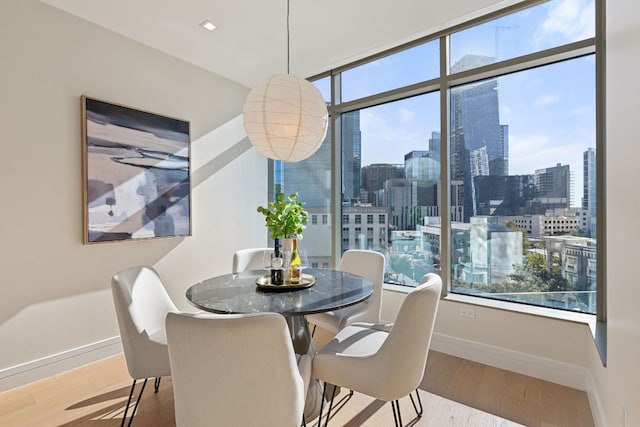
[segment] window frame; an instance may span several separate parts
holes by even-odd
[[[547,0],[526,0],[447,28],[434,33],[314,76],[309,77],[310,81],[330,77],[331,98],[328,108],[331,122],[329,139],[332,146],[332,196],[331,213],[334,218],[343,218],[341,194],[341,163],[340,116],[344,113],[410,97],[440,91],[440,109],[441,165],[441,182],[450,183],[449,154],[449,90],[453,87],[479,80],[498,77],[512,73],[589,55],[595,55],[596,71],[596,184],[599,189],[605,189],[605,167],[606,163],[605,136],[605,0],[595,0],[595,36],[590,38],[504,60],[480,67],[455,73],[449,73],[449,34],[543,3]],[[341,103],[340,73],[367,63],[433,40],[438,40],[440,44],[440,77]],[[596,316],[587,314],[575,316],[571,313],[556,309],[532,306],[533,310],[526,310],[527,305],[450,294],[451,280],[449,268],[440,270],[444,285],[443,298],[479,305],[486,305],[502,309],[583,322],[590,324],[602,361],[606,362],[606,296],[607,292],[606,273],[606,193],[597,190],[597,228],[596,233],[597,261]],[[443,184],[447,191],[440,191],[440,200],[442,224],[440,240],[441,265],[451,265],[451,238],[450,219],[452,214],[450,204],[451,197],[449,184]],[[332,225],[332,266],[341,257],[342,224],[335,221]],[[398,286],[385,284],[385,287],[400,290]]]

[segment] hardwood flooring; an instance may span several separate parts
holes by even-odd
[[[531,427],[592,427],[594,424],[587,396],[585,392],[452,356],[432,351],[429,356],[426,375],[420,388],[436,395],[503,418]]]
[[[421,390],[421,397],[425,414],[417,420],[409,398],[401,399],[402,414],[405,425],[425,427],[479,427],[483,426],[512,427],[522,425],[532,427],[594,427],[586,394],[580,391],[440,353],[431,350]],[[92,426],[119,427],[131,383],[123,356],[119,355],[82,367],[0,394],[0,427]],[[393,418],[390,404],[357,393],[332,416],[330,426],[393,426]],[[132,426],[175,427],[171,378],[163,378],[158,393],[154,393],[152,380],[148,383]],[[323,336],[316,337],[317,348],[322,344]],[[309,422],[308,426],[315,426],[315,422]],[[341,395],[347,395],[343,389]]]

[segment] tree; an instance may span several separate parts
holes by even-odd
[[[575,290],[575,287],[570,285],[567,279],[563,277],[560,269],[556,268],[547,269],[545,256],[540,253],[536,252],[530,252],[525,255],[523,265],[514,265],[514,273],[509,276],[512,281],[509,285],[513,288],[526,289],[537,292],[562,292]]]
[[[546,260],[544,255],[538,252],[529,252],[524,255],[525,263],[527,267],[533,274],[537,274],[541,272],[546,270]]]

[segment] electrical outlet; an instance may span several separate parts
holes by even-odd
[[[624,422],[623,425],[624,427],[628,427],[629,415],[629,411],[628,406],[626,402],[624,402],[623,405],[623,418]]]
[[[470,318],[475,318],[475,310],[471,308],[460,308],[459,313],[460,316]]]

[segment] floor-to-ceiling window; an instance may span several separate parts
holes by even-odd
[[[309,222],[302,243],[313,266],[326,267],[346,249],[361,248],[382,252],[386,257],[386,283],[414,287],[426,272],[437,272],[445,278],[451,293],[595,314],[598,288],[605,285],[598,279],[602,256],[598,251],[598,187],[603,179],[596,160],[605,143],[598,137],[603,118],[596,106],[603,95],[598,92],[600,41],[596,34],[596,2],[587,0],[554,0],[545,2],[529,1],[341,68],[313,81],[325,97],[332,118],[326,141],[315,155],[302,163],[275,163],[273,180],[288,193],[298,191],[314,221]]]

